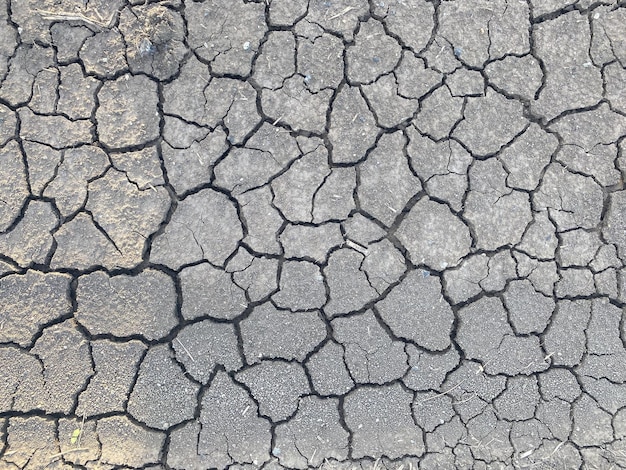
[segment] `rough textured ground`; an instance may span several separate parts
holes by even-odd
[[[607,0],[165,0],[0,0],[0,469],[354,469],[626,469],[626,4]]]

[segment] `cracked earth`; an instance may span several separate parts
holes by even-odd
[[[152,470],[257,469],[626,469],[626,5],[625,1],[557,0],[0,0],[0,469],[148,469]]]

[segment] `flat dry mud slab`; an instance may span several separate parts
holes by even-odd
[[[623,1],[559,0],[205,0],[0,0],[0,469],[166,470],[245,469],[626,469],[626,207],[626,5]]]

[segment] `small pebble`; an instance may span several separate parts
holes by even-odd
[[[464,50],[460,47],[455,47],[454,50],[454,54],[456,58],[460,57],[463,51]]]
[[[144,55],[149,54],[154,51],[154,47],[150,40],[146,38],[142,39],[138,47],[140,54]]]
[[[243,44],[243,49],[247,51],[248,50],[250,49],[250,43],[251,42],[247,41]]]

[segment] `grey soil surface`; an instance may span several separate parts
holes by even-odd
[[[379,470],[626,469],[626,2],[615,0],[0,0],[0,470],[256,470]]]

